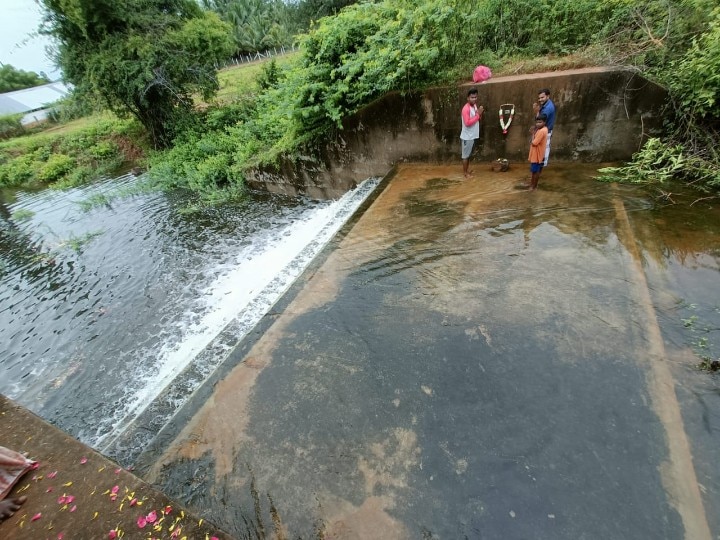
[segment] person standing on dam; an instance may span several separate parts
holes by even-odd
[[[469,168],[469,163],[475,140],[479,138],[479,129],[483,114],[484,109],[482,105],[477,106],[478,92],[476,88],[471,88],[467,94],[467,103],[462,107],[461,117],[462,127],[460,136],[462,149],[461,153],[461,157],[463,165],[463,173],[465,178],[471,177],[472,172]]]
[[[547,166],[549,157],[551,139],[554,126],[556,109],[554,104],[550,97],[550,89],[546,88],[543,88],[538,91],[538,98],[533,107],[535,113],[535,117],[542,114],[546,116],[546,125],[548,132],[544,157],[542,164],[543,167]]]
[[[541,113],[536,118],[535,123],[535,127],[532,140],[530,146],[528,161],[530,162],[531,179],[528,189],[532,191],[536,190],[543,167],[542,163],[545,156],[548,139],[548,130],[546,126],[547,115]]]

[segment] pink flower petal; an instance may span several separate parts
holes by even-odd
[[[120,473],[122,469],[120,468],[118,468],[114,470],[115,474],[119,474]]]
[[[147,522],[144,516],[140,516],[137,521],[137,524],[139,528],[144,528],[147,524]]]
[[[116,485],[111,489],[111,493],[113,494],[117,494],[119,490],[119,486],[117,485]]]
[[[166,515],[170,514],[172,511],[172,507],[170,506],[166,506],[163,512]]]
[[[82,457],[80,460],[80,464],[84,464],[87,463],[88,459],[86,457]]]
[[[36,513],[31,519],[31,521],[35,521],[40,519],[42,516],[42,514],[40,513]]]
[[[146,519],[148,523],[154,523],[157,519],[157,514],[155,510],[152,510],[146,517]]]
[[[75,497],[71,495],[68,495],[65,500],[66,504],[70,504],[74,501]]]
[[[130,506],[134,506],[136,505],[138,501],[137,498],[133,498],[129,503]]]
[[[57,473],[57,471],[53,471],[53,472],[47,474],[47,478],[52,479],[56,477]]]
[[[60,504],[66,504],[66,495],[63,495],[57,499],[57,503]]]
[[[113,540],[117,538],[117,531],[115,530],[110,530],[108,534],[108,538],[111,540]]]
[[[31,466],[30,465],[30,470],[36,470],[40,467],[40,463],[38,462],[33,462]]]
[[[53,487],[51,486],[47,488],[46,493],[49,493],[53,491]]]
[[[75,506],[74,504],[70,509],[69,511],[71,512],[75,512],[77,508],[76,504]]]
[[[64,538],[64,532],[63,534],[62,532],[58,534],[57,539],[58,540],[63,540]]]

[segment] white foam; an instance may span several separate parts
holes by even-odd
[[[243,333],[235,338],[241,340],[285,292],[378,184],[380,179],[374,178],[367,180],[338,200],[314,211],[302,219],[287,225],[271,237],[258,252],[258,246],[249,246],[238,255],[234,267],[208,268],[206,273],[218,276],[203,295],[200,306],[184,314],[182,320],[191,321],[183,331],[181,339],[163,345],[160,351],[140,351],[140,357],[155,357],[152,375],[144,378],[141,386],[122,398],[123,408],[115,415],[110,432],[96,435],[93,440],[87,442],[93,446],[108,448],[121,434],[206,347],[233,321],[242,320]],[[217,358],[212,370],[222,363],[223,358]]]

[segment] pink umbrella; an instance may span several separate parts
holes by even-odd
[[[482,65],[478,65],[475,69],[473,73],[473,81],[476,83],[484,83],[492,77],[492,73],[489,67]]]

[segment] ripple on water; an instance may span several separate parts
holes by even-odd
[[[377,184],[374,179],[340,201],[315,201],[257,193],[245,201],[192,214],[182,212],[184,196],[132,192],[137,179],[125,177],[67,191],[16,192],[10,200],[0,200],[6,212],[0,226],[2,261],[0,275],[0,326],[5,347],[0,353],[0,392],[11,397],[85,442],[96,445],[153,400],[156,395],[262,291],[269,296],[259,307],[272,305],[272,286],[282,291]],[[189,393],[200,381],[190,377],[179,386]],[[204,377],[220,359],[205,359],[205,368],[198,371]],[[184,399],[179,395],[171,397],[174,407]],[[223,359],[228,347],[220,348],[217,354]]]

